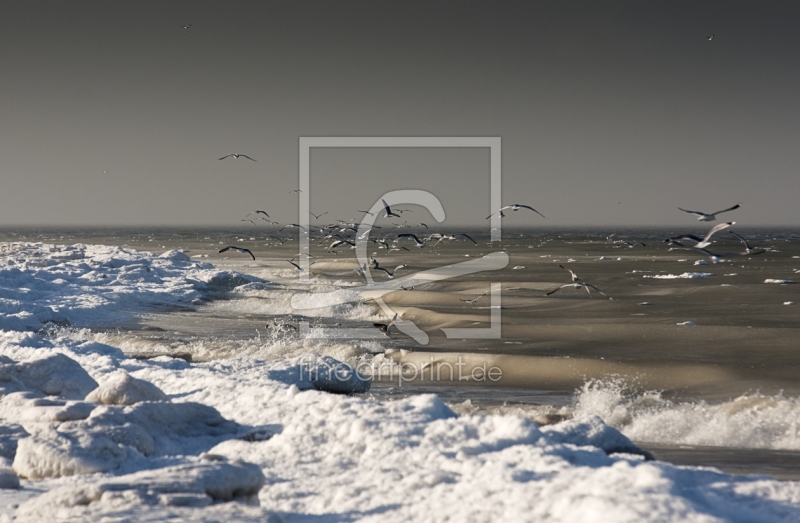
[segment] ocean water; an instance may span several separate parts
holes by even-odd
[[[312,236],[308,278],[287,262],[298,253],[298,239],[263,227],[229,229],[8,229],[0,231],[3,280],[1,329],[8,334],[6,354],[29,354],[14,333],[36,332],[42,343],[60,344],[79,355],[87,344],[113,348],[135,358],[178,356],[206,369],[223,369],[245,384],[262,365],[268,375],[305,357],[329,356],[349,364],[373,380],[371,391],[359,397],[369,412],[407,401],[422,413],[441,408],[430,397],[464,420],[525,420],[556,428],[572,421],[598,419],[665,462],[782,479],[800,479],[800,341],[800,288],[790,281],[800,281],[800,237],[792,230],[737,230],[767,252],[715,262],[691,250],[676,249],[662,241],[679,230],[510,230],[501,242],[489,242],[485,232],[465,230],[475,241],[448,241],[419,248],[406,239],[397,243],[409,249],[389,252],[372,243],[366,251],[388,269],[397,267],[394,280],[374,269],[371,277],[390,291],[382,295],[386,305],[402,321],[412,322],[429,337],[423,345],[395,327],[386,337],[373,324],[390,322],[385,310],[358,288],[364,284],[353,249],[330,251]],[[242,405],[229,408],[165,371],[136,367],[137,377],[146,376],[166,390],[210,401],[223,415],[238,420],[261,420]],[[433,281],[410,276],[501,251],[509,257],[506,268]],[[282,495],[273,488],[261,501],[284,514],[324,512],[325,495],[303,506],[289,488]],[[500,338],[446,337],[444,329],[488,328],[499,311]],[[419,485],[458,485],[464,472],[443,471],[440,477],[410,474],[401,481]],[[742,245],[734,236],[719,234],[712,249],[718,252],[742,251]],[[784,507],[788,520],[795,516],[792,486],[769,499]],[[514,425],[512,441],[533,441],[528,425]],[[603,293],[565,286],[572,282],[571,271]],[[217,252],[228,244],[250,249],[256,259],[235,251]],[[494,283],[502,286],[501,303],[492,302],[488,294]],[[759,491],[754,483],[733,483],[732,491]],[[507,500],[507,517],[527,505]],[[670,506],[667,519],[692,513]],[[730,514],[712,510],[707,516],[735,520]],[[248,459],[241,449],[230,448],[230,455]],[[630,248],[617,240],[645,243]],[[84,366],[100,365],[91,357]],[[620,473],[628,481],[637,473]]]

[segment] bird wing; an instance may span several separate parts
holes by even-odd
[[[256,260],[256,259],[253,253],[248,249],[244,248],[239,248],[241,249],[236,249],[240,251],[240,252],[249,254],[254,261]]]
[[[223,253],[227,251],[232,249],[234,247],[228,246],[218,251],[218,253]]]
[[[223,160],[229,157],[235,156],[233,154],[229,154],[229,155],[224,156],[220,158],[219,159],[219,160]]]
[[[741,241],[743,242],[745,246],[748,251],[752,250],[752,247],[745,238],[733,231],[729,231],[729,233],[735,236]]]
[[[287,260],[287,261],[300,271],[304,270],[297,264],[290,260]]]
[[[703,239],[702,243],[706,244],[713,234],[714,234],[720,230],[725,229],[731,226],[737,222],[724,222],[726,223],[721,223],[713,227],[706,235]],[[705,245],[701,245],[702,248]]]
[[[241,157],[243,157],[255,162],[255,161],[257,161],[252,158],[246,155],[242,154],[238,155]]]
[[[729,208],[712,213],[712,215],[720,214],[721,213],[731,211],[737,209],[741,206],[741,204],[737,204]]]
[[[591,284],[585,283],[582,284],[587,288],[587,293],[588,291],[589,286],[590,287],[602,295],[608,297],[608,295],[599,290],[597,287]]]
[[[405,237],[410,237],[418,244],[422,243],[417,236],[411,233],[404,233],[398,235],[398,238]]]
[[[477,242],[472,238],[468,235],[464,233],[459,233],[454,235],[455,236],[462,236],[468,239],[474,243],[475,244],[477,244]]]
[[[696,211],[688,210],[678,207],[678,209],[684,212],[690,213],[699,216],[708,216],[707,214],[700,211]]]
[[[389,215],[393,214],[389,205],[385,200],[386,199],[383,199],[381,200],[384,206],[384,209],[387,215]]]
[[[521,208],[525,208],[531,210],[546,219],[546,217],[538,211],[532,207],[527,205],[517,204],[514,206]]]

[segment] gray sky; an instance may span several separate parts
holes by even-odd
[[[530,203],[549,218],[515,212],[507,218],[507,225],[620,225],[697,224],[675,207],[714,211],[742,201],[743,208],[722,216],[744,225],[800,225],[800,2],[598,1],[454,2],[310,1],[277,2],[11,1],[0,3],[0,224],[114,224],[236,225],[252,209],[265,209],[282,222],[297,221],[298,147],[299,136],[501,136],[503,141],[503,203]],[[316,150],[312,155],[311,209],[331,212],[325,219],[354,217],[386,191],[407,188],[428,189],[442,200],[450,224],[482,224],[489,211],[488,150]],[[246,153],[259,161],[216,159],[232,152]],[[425,221],[430,216],[419,209],[409,221]]]

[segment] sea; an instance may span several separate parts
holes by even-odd
[[[800,379],[800,231],[791,228],[735,229],[750,245],[724,230],[708,248],[716,257],[665,239],[685,233],[704,235],[706,224],[683,228],[577,229],[505,229],[499,242],[480,229],[449,229],[420,247],[402,232],[424,237],[434,231],[411,228],[378,234],[387,242],[366,242],[365,259],[349,244],[330,246],[349,232],[314,228],[303,250],[303,231],[254,226],[230,228],[28,228],[0,228],[0,270],[15,276],[2,279],[3,333],[27,332],[48,343],[73,347],[100,343],[138,361],[177,361],[207,369],[254,364],[279,369],[308,357],[328,357],[348,364],[371,382],[368,391],[341,396],[373,410],[433,401],[460,419],[511,423],[551,430],[588,419],[622,435],[649,456],[646,462],[728,479],[724,497],[744,496],[747,510],[765,510],[765,521],[797,521],[800,515]],[[574,493],[577,513],[554,508],[533,518],[510,493],[505,508],[477,510],[472,520],[492,520],[493,515],[509,520],[566,521],[577,514],[598,521],[757,521],[743,512],[673,492],[699,482],[706,491],[714,482],[670,474],[666,512],[607,498],[614,510],[607,513],[578,503],[589,491]],[[260,501],[286,522],[328,515],[332,520],[406,520],[422,517],[401,502],[362,504],[356,512],[343,498],[323,501],[283,485]],[[469,489],[491,489],[491,485],[461,480],[465,472],[441,463],[441,478],[394,471],[395,488],[408,495],[425,488],[435,507],[438,490],[448,490],[439,500],[468,499]],[[558,481],[539,471],[532,473],[549,493],[530,495],[558,497]],[[354,457],[333,467],[367,475]],[[441,507],[426,519],[438,522],[459,514]],[[470,454],[463,449],[447,451],[446,430],[438,453]],[[633,483],[649,481],[627,471],[621,475]],[[68,271],[61,262],[91,265]],[[163,271],[182,271],[179,282]],[[98,290],[88,292],[81,282],[91,282]],[[461,487],[468,498],[452,497]],[[101,287],[112,277],[117,287]],[[626,468],[640,463],[631,457]]]

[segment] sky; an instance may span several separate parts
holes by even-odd
[[[742,202],[741,209],[719,216],[745,226],[800,225],[800,3],[767,1],[406,1],[54,1],[8,0],[0,5],[0,225],[160,225],[237,226],[248,212],[261,208],[282,223],[298,221],[298,143],[301,136],[497,136],[502,138],[502,202],[531,204],[548,219],[527,212],[511,213],[503,223],[515,226],[638,226],[698,224],[676,207],[711,212]],[[440,199],[447,215],[446,225],[483,225],[489,212],[489,149],[312,149],[310,208],[328,219],[356,217],[391,189],[427,189]],[[409,223],[432,219],[422,208],[413,209]],[[229,153],[243,153],[257,160],[219,159]]]

